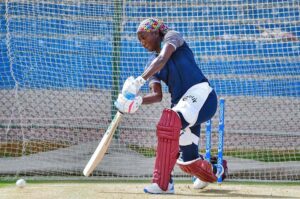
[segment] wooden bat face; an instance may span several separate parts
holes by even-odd
[[[118,112],[117,112],[106,131],[103,137],[92,156],[86,166],[83,172],[84,176],[89,176],[96,167],[102,160],[110,144],[114,134],[120,122],[122,117],[122,113]]]

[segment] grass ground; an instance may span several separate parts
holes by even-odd
[[[300,150],[262,150],[264,149],[258,150],[236,150],[225,150],[224,155],[238,158],[255,160],[263,162],[279,162],[296,161],[300,161]],[[13,142],[0,143],[0,157],[19,157],[23,155],[28,155],[46,151],[53,150],[70,146],[70,144],[63,142],[52,142],[30,141],[26,142],[26,147],[23,147],[23,143],[15,141]],[[155,157],[155,149],[151,148],[140,147],[135,145],[128,145],[128,149],[129,148],[147,157]],[[211,154],[217,154],[217,150],[213,149]],[[201,155],[205,153],[205,151],[200,151]]]
[[[28,199],[42,198],[45,199],[91,199],[98,198],[132,199],[155,198],[162,198],[160,195],[151,195],[143,193],[143,187],[149,183],[144,181],[129,181],[125,182],[107,181],[28,181],[25,188],[19,188],[15,186],[14,182],[1,182],[0,185],[1,198],[6,199],[17,198]],[[252,198],[277,199],[281,198],[292,199],[300,198],[300,189],[299,191],[300,182],[290,183],[279,183],[239,182],[225,182],[221,185],[213,184],[202,190],[194,190],[189,181],[178,181],[175,185],[176,195],[166,195],[162,197],[164,198],[226,198],[232,198],[236,199],[243,198]]]
[[[263,162],[279,162],[296,161],[300,161],[300,151],[298,150],[266,150],[262,149],[258,150],[240,150],[236,149],[238,150],[229,150],[224,152],[224,156],[229,156],[238,158],[255,160]],[[149,148],[141,147],[133,145],[129,145],[128,147],[133,150],[145,156],[146,157],[154,157],[155,155],[155,151],[153,148]],[[217,151],[218,150],[214,149],[210,152],[213,154],[217,154]],[[205,154],[205,150],[201,151],[200,150],[200,154]]]

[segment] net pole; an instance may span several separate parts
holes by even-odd
[[[121,43],[121,39],[122,11],[123,4],[122,1],[118,0],[114,0],[114,5],[113,26],[113,45],[112,43],[113,48],[112,57],[112,80],[111,101],[111,118],[112,120],[117,111],[114,105],[114,103],[116,100],[118,95],[119,89],[120,69],[120,60],[121,48],[120,50]],[[114,136],[117,140],[119,136],[119,134],[118,129]]]

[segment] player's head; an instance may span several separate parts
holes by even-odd
[[[158,31],[162,34],[165,35],[169,29],[168,26],[165,25],[163,21],[155,18],[150,18],[143,20],[139,25],[137,31],[137,33],[142,32],[149,32]]]
[[[138,27],[137,32],[138,38],[141,43],[144,47],[150,51],[156,51],[160,50],[160,44],[163,37],[166,34],[169,29],[161,20],[154,18],[150,18],[143,20]]]

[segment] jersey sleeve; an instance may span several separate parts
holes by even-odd
[[[157,76],[157,74],[155,74],[148,79],[148,82],[149,88],[151,84],[154,83],[160,83],[160,80]],[[156,55],[154,54],[151,56],[150,57],[145,67],[145,70],[149,67],[152,62],[156,57]]]
[[[164,37],[163,41],[163,45],[168,44],[168,43],[172,45],[173,47],[174,45],[175,50],[179,47],[183,45],[184,44],[184,40],[180,33],[176,31],[171,30],[169,31],[168,31]]]

